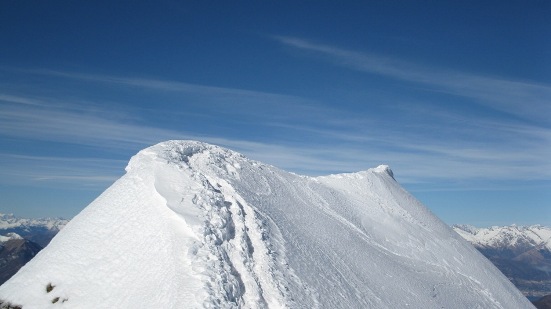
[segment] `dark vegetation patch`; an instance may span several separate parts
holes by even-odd
[[[22,306],[16,305],[11,304],[11,303],[0,300],[0,309],[22,309]]]
[[[49,293],[56,287],[50,283],[48,283],[46,287],[46,292]]]

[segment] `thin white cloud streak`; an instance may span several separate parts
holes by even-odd
[[[28,97],[5,94],[0,98],[15,104],[0,106],[0,134],[6,136],[91,146],[118,151],[138,150],[146,146],[168,139],[194,139],[218,144],[241,152],[252,158],[289,170],[312,175],[361,170],[384,163],[390,164],[396,170],[397,178],[403,183],[423,183],[430,180],[449,181],[469,179],[507,180],[514,179],[546,179],[551,178],[549,164],[541,155],[549,146],[550,130],[528,126],[476,121],[461,127],[448,128],[428,123],[426,130],[457,130],[453,133],[461,137],[462,142],[443,141],[430,135],[422,135],[414,131],[410,132],[392,123],[362,116],[311,105],[309,100],[292,96],[236,89],[215,87],[160,80],[106,76],[48,71],[41,71],[37,74],[134,87],[143,87],[159,93],[174,92],[191,93],[216,100],[223,97],[231,96],[235,102],[246,101],[236,113],[246,112],[257,115],[258,122],[265,125],[283,128],[288,132],[306,131],[317,138],[316,143],[291,144],[284,139],[272,140],[269,144],[224,136],[201,135],[196,132],[187,132],[145,125],[136,117],[129,115],[115,119],[108,113],[98,109],[83,108],[78,104],[55,104],[59,101],[55,98]],[[256,104],[285,105],[286,111],[279,116],[294,115],[299,121],[294,122],[279,118],[261,109],[249,109]],[[491,147],[480,148],[479,130],[494,131],[492,139],[507,139],[507,132],[516,135],[512,141],[504,144],[492,143]],[[51,175],[42,173],[42,180],[57,181],[79,176],[71,175]],[[322,127],[313,123],[302,121],[300,114],[314,115],[318,124],[331,124]],[[430,117],[445,122],[443,115],[429,110]],[[448,114],[449,119],[459,122],[466,121],[456,115]],[[335,120],[336,114],[347,121],[341,122]],[[377,70],[384,71],[384,66]]]
[[[0,94],[0,101],[2,101],[10,103],[27,105],[40,106],[44,106],[45,104],[44,102],[35,99],[23,97],[4,94]]]
[[[89,158],[59,157],[32,156],[28,155],[19,155],[8,153],[0,153],[0,182],[9,185],[19,184],[43,186],[48,184],[69,185],[73,187],[88,188],[101,188],[111,183],[121,176],[125,171],[120,168],[125,166],[126,162],[121,160]]]
[[[240,118],[247,116],[251,117],[247,121],[265,122],[267,118],[271,120],[277,119],[284,120],[296,119],[301,115],[309,115],[309,119],[315,120],[320,116],[337,112],[337,110],[324,106],[314,100],[299,96],[252,90],[195,84],[177,81],[135,77],[126,77],[107,75],[87,74],[72,72],[49,70],[34,70],[10,69],[16,72],[25,74],[42,75],[48,77],[66,79],[86,84],[109,85],[121,89],[128,87],[136,89],[136,93],[147,92],[154,95],[157,101],[154,108],[140,105],[139,109],[152,111],[156,113],[163,109],[171,109],[172,114],[184,113],[189,116],[190,111],[203,112],[203,117],[212,117],[212,115],[223,113],[231,117],[232,121],[238,122]]]
[[[508,80],[483,76],[450,71],[438,71],[417,66],[403,61],[371,54],[352,51],[332,46],[314,43],[310,41],[294,37],[274,36],[277,41],[284,45],[298,49],[312,52],[327,57],[331,62],[354,70],[377,74],[409,82],[425,84],[431,86],[433,90],[471,98],[475,99],[477,103],[482,104],[500,111],[531,119],[549,123],[549,118],[551,114],[551,85]]]
[[[130,145],[145,145],[153,143],[163,138],[177,138],[180,134],[176,132],[162,129],[136,126],[131,124],[118,123],[102,117],[93,115],[88,115],[78,112],[51,110],[34,110],[1,108],[0,113],[0,131],[2,135],[33,139],[55,141],[96,146],[106,146],[116,148],[124,148]]]
[[[352,127],[346,128],[335,135],[336,130],[310,129],[317,135],[325,139],[324,143],[295,145],[255,142],[225,137],[201,136],[192,133],[182,132],[147,126],[137,123],[121,123],[110,119],[100,114],[92,115],[63,110],[47,110],[25,107],[0,107],[0,134],[6,136],[78,144],[118,150],[139,149],[164,140],[173,139],[194,139],[221,145],[242,152],[251,158],[269,163],[288,170],[313,175],[340,172],[349,172],[361,170],[385,163],[391,164],[396,171],[400,181],[407,183],[417,183],[433,179],[447,180],[458,179],[547,179],[551,177],[551,167],[537,154],[542,152],[537,147],[538,139],[527,146],[532,152],[499,147],[480,149],[465,144],[457,145],[439,145],[428,139],[420,140],[388,131],[366,140],[361,145],[343,146],[342,141],[360,139],[364,136]],[[78,176],[71,174],[59,174],[37,173],[36,178],[56,180]],[[401,151],[390,150],[388,146],[401,149]],[[81,164],[75,161],[76,169]],[[293,130],[298,130],[300,126],[294,126]],[[97,177],[93,172],[90,177]]]
[[[282,146],[278,146],[261,143],[221,137],[205,136],[129,123],[121,123],[109,120],[99,115],[86,115],[79,112],[4,108],[0,108],[0,134],[6,136],[46,141],[67,142],[82,145],[100,147],[107,149],[122,149],[135,148],[139,149],[168,139],[190,139],[201,140],[225,146],[248,153],[257,160],[265,160],[284,167],[301,167],[305,170],[319,168],[312,156],[302,156],[292,149]],[[333,166],[324,162],[323,166]],[[321,167],[322,171],[327,169]]]
[[[503,124],[479,121],[475,128],[467,124],[447,129],[450,133],[445,132],[444,136],[455,136],[454,140],[443,139],[439,136],[424,135],[417,132],[410,132],[399,127],[395,129],[393,124],[374,135],[368,133],[374,127],[366,128],[357,124],[343,125],[338,129],[313,128],[306,126],[293,125],[289,127],[295,130],[302,130],[322,136],[331,136],[347,145],[328,155],[338,158],[340,162],[354,162],[354,164],[344,165],[345,170],[354,171],[364,163],[363,167],[370,167],[380,163],[387,163],[396,169],[398,177],[401,181],[409,183],[421,183],[430,180],[463,180],[467,179],[478,180],[542,180],[551,179],[551,162],[545,154],[550,152],[550,130],[519,124],[510,124],[503,128]],[[479,138],[480,132],[492,132],[492,138]],[[435,126],[429,126],[428,130],[444,130]],[[281,124],[282,127],[289,128],[287,124]]]
[[[260,159],[292,170],[316,175],[339,172],[352,172],[377,166],[379,164],[389,164],[395,169],[398,179],[405,183],[439,182],[443,181],[454,182],[467,180],[478,181],[505,181],[509,180],[520,181],[551,179],[551,161],[544,155],[549,148],[548,138],[549,130],[533,128],[523,125],[509,125],[508,129],[515,131],[517,136],[508,142],[481,140],[469,140],[468,135],[472,133],[469,126],[453,128],[463,138],[458,141],[445,141],[438,137],[410,134],[400,129],[392,130],[393,124],[374,135],[367,132],[374,127],[362,128],[353,125],[330,129],[314,128],[307,126],[280,124],[284,127],[296,130],[305,130],[318,136],[324,142],[304,145],[267,147],[254,144],[251,148],[244,147],[240,148]],[[479,122],[477,130],[487,130],[499,135],[498,139],[506,139],[508,132],[499,130],[493,122]],[[380,124],[374,123],[375,128]]]
[[[253,102],[257,105],[284,104],[310,104],[314,103],[313,101],[302,97],[275,93],[234,88],[195,84],[177,81],[147,78],[129,77],[124,77],[107,75],[85,74],[81,73],[47,70],[18,70],[26,73],[66,78],[76,80],[88,81],[107,84],[115,84],[143,89],[166,92],[178,92],[198,95],[204,97],[213,97],[224,102],[230,101],[234,104],[238,105],[242,102],[248,103]]]
[[[372,119],[341,122],[334,125],[330,128],[315,128],[305,125],[281,123],[271,123],[273,126],[311,133],[321,136],[333,138],[337,140],[363,144],[377,145],[381,148],[393,147],[405,152],[431,153],[435,155],[469,161],[484,160],[511,162],[526,162],[545,165],[550,163],[547,157],[541,154],[551,153],[551,129],[518,123],[504,123],[493,120],[477,119],[473,121],[453,114],[438,112],[431,116],[430,120],[416,125],[408,130],[389,121],[379,121]],[[416,126],[422,126],[421,131],[438,131],[442,135],[421,134]],[[441,135],[455,137],[453,141],[443,140]],[[377,134],[369,134],[375,128],[379,129]],[[450,122],[456,122],[456,125],[450,126]],[[439,125],[445,122],[449,125]]]

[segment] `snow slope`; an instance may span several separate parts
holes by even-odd
[[[169,141],[145,149],[132,158],[124,175],[77,216],[30,262],[0,289],[0,299],[29,308],[331,308],[532,308],[531,304],[491,263],[399,186],[388,167],[384,166],[357,173],[312,178],[294,174],[248,159],[235,152],[203,143],[190,141]]]

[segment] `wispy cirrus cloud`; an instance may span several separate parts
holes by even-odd
[[[0,136],[84,146],[117,154],[122,163],[115,165],[106,163],[120,173],[129,157],[146,146],[168,139],[193,139],[213,143],[239,151],[254,159],[269,163],[287,170],[312,175],[363,170],[383,163],[390,164],[396,171],[397,179],[403,183],[428,183],[436,181],[442,183],[475,179],[481,180],[544,179],[551,177],[549,163],[542,154],[549,150],[550,130],[544,127],[518,122],[503,122],[492,119],[470,119],[465,116],[433,109],[424,111],[424,120],[410,123],[393,122],[369,113],[359,113],[331,108],[304,98],[263,92],[188,84],[173,81],[46,71],[39,72],[49,79],[54,76],[81,82],[97,84],[100,90],[110,91],[113,86],[147,89],[161,96],[167,93],[184,93],[183,97],[177,96],[175,100],[182,100],[186,112],[210,118],[199,126],[189,128],[148,121],[133,108],[131,102],[123,102],[122,116],[113,116],[112,110],[94,106],[95,102],[84,95],[75,98],[47,92],[28,95],[17,93],[4,93],[0,98],[5,104],[0,104]],[[86,178],[86,164],[77,160],[66,163],[83,172],[57,174],[43,166],[36,169],[31,181],[55,182],[60,183],[72,178],[93,184],[105,178],[92,172]],[[249,122],[249,130],[261,129],[275,136],[264,139],[243,134],[232,134],[224,131],[210,132],[204,129],[219,122],[224,123],[222,128],[231,128],[234,124],[227,122],[230,114],[236,121]],[[204,97],[214,101],[229,97],[240,104],[224,106],[219,104],[193,109],[192,104],[202,105]],[[178,109],[151,105],[150,109],[165,116],[179,113]],[[397,104],[392,111],[406,115],[410,106]],[[279,109],[254,108],[255,104],[271,105]],[[480,132],[493,132],[490,136],[481,136]],[[194,98],[187,97],[193,92]]]
[[[30,70],[16,70],[26,74],[40,75],[105,84],[112,84],[122,86],[167,93],[167,92],[192,94],[204,97],[209,97],[217,99],[212,103],[224,103],[231,102],[235,105],[251,103],[258,105],[264,106],[272,104],[299,104],[304,105],[314,103],[312,100],[302,97],[277,93],[267,92],[236,88],[205,85],[170,80],[150,78],[107,75],[72,72],[40,69]]]
[[[43,106],[46,104],[45,103],[39,100],[31,98],[19,96],[11,95],[4,94],[0,93],[0,101],[18,104],[28,105],[39,106]]]
[[[121,160],[94,158],[85,158],[45,156],[21,155],[10,153],[0,153],[0,183],[12,185],[17,184],[34,185],[54,184],[69,185],[85,188],[102,188],[106,185],[116,180],[122,173],[120,166],[124,166],[127,163]]]
[[[139,122],[122,122],[117,119],[109,119],[108,112],[102,113],[86,113],[81,110],[74,111],[63,109],[40,109],[16,106],[2,105],[0,109],[0,136],[50,142],[68,143],[77,145],[90,146],[107,150],[111,149],[116,151],[132,149],[138,150],[152,144],[171,139],[189,139],[206,141],[244,152],[252,158],[268,162],[283,168],[294,169],[300,169],[307,172],[341,171],[346,164],[337,160],[318,160],[314,150],[308,151],[309,145],[297,146],[287,146],[276,143],[265,143],[224,136],[201,135],[196,132],[181,131],[146,125]],[[79,161],[65,162],[70,165]],[[49,178],[44,175],[43,179]],[[52,179],[60,177],[49,177]]]
[[[155,113],[169,112],[173,114],[193,114],[208,118],[219,117],[223,114],[227,116],[225,121],[238,121],[248,115],[247,122],[255,121],[261,123],[276,119],[291,119],[304,118],[303,115],[309,115],[308,119],[316,120],[318,116],[322,117],[330,111],[335,112],[335,108],[330,108],[310,98],[287,94],[227,87],[197,84],[165,79],[145,78],[137,76],[122,76],[95,74],[42,69],[10,69],[0,67],[0,70],[6,70],[17,74],[48,77],[50,83],[54,83],[61,87],[60,93],[67,92],[63,85],[67,80],[78,87],[93,87],[93,91],[98,92],[108,88],[107,92],[119,91],[124,93],[126,101],[115,105],[123,105],[128,109],[131,105],[134,110],[140,109]],[[74,95],[69,98],[43,98],[49,104],[75,100]],[[134,104],[130,100],[143,100],[144,95],[148,97],[151,102],[144,104]],[[18,98],[22,101],[22,97],[31,98],[27,93]],[[74,102],[65,105],[72,108],[76,106]],[[29,87],[29,91],[34,92],[35,88]],[[12,96],[14,100],[18,95],[6,94]],[[133,89],[129,95],[128,89]]]
[[[408,82],[422,84],[428,86],[430,90],[471,98],[476,102],[500,111],[522,117],[530,120],[534,120],[549,124],[549,115],[551,115],[551,85],[515,80],[511,80],[468,73],[422,67],[402,60],[368,53],[349,50],[334,46],[316,43],[301,38],[282,36],[274,36],[273,38],[282,44],[300,50],[307,51],[319,56],[323,56],[326,60],[338,65],[355,70],[389,77]]]
[[[176,137],[180,134],[170,130],[139,126],[128,123],[123,123],[111,120],[103,114],[87,114],[80,111],[75,111],[51,109],[33,109],[4,106],[0,108],[0,135],[47,141],[54,141],[94,146],[100,146],[118,148],[124,148],[130,145],[144,145],[153,143],[163,138]]]

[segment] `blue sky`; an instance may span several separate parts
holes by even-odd
[[[509,224],[551,224],[551,56],[551,4],[547,1],[347,1],[240,1],[236,2],[180,1],[0,1],[0,211],[28,217],[55,216],[73,217],[123,173],[128,159],[142,148],[169,139],[196,139],[228,147],[255,159],[301,174],[316,175],[364,170],[382,164],[390,164],[398,181],[447,223],[463,223],[481,226]]]

